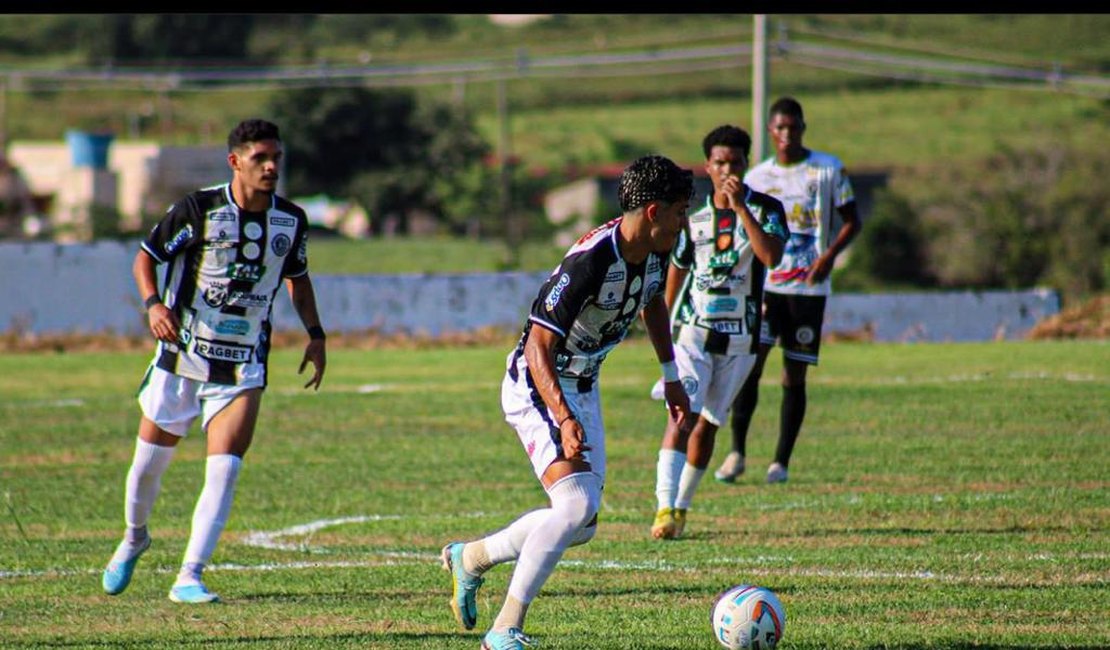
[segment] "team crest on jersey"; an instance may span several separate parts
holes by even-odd
[[[271,248],[276,256],[283,257],[287,254],[291,246],[291,241],[289,237],[282,233],[275,236],[271,242]]]
[[[544,302],[545,307],[549,311],[554,311],[564,289],[569,285],[570,279],[569,275],[563,272],[556,284],[548,295]]]
[[[219,308],[226,302],[228,294],[228,288],[226,284],[214,284],[207,287],[203,294],[203,301],[210,307],[215,308]]]

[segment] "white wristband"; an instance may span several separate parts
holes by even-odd
[[[661,364],[664,382],[674,382],[679,380],[679,372],[675,361],[671,360]]]

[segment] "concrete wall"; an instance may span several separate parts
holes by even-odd
[[[91,332],[146,333],[146,323],[129,269],[139,243],[102,241],[88,244],[0,243],[0,332],[13,331],[38,333]],[[322,319],[328,331],[355,331],[375,329],[384,333],[410,332],[438,335],[490,326],[514,330],[519,328],[547,271],[448,275],[346,276],[317,275],[313,278]],[[1060,311],[1059,298],[1054,290],[1037,289],[1024,291],[953,292],[909,294],[836,294],[829,300],[824,333],[851,333],[870,329],[876,341],[974,341],[1021,338],[1037,322]],[[275,329],[300,330],[299,321],[283,289],[275,306]]]

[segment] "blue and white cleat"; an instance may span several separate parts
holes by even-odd
[[[489,630],[481,642],[481,650],[522,650],[526,647],[538,647],[537,642],[527,636],[518,628],[514,627],[502,632],[502,631]]]
[[[151,538],[148,536],[145,542],[133,556],[123,562],[110,561],[102,574],[102,586],[105,592],[110,595],[117,595],[123,592],[130,583],[137,561],[151,545]]]
[[[465,544],[461,542],[453,542],[446,545],[441,552],[442,567],[452,573],[453,592],[450,604],[456,618],[467,631],[475,627],[477,620],[476,594],[485,580],[480,577],[471,575],[465,571],[462,557]]]
[[[177,585],[173,586],[168,596],[170,600],[177,603],[192,604],[215,603],[219,602],[219,596],[209,591],[205,585],[201,583]]]

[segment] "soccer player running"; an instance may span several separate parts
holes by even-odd
[[[505,528],[472,542],[449,542],[442,551],[444,567],[451,572],[453,581],[452,610],[465,629],[473,629],[477,620],[476,595],[486,571],[497,564],[516,561],[504,604],[481,643],[484,650],[517,650],[534,643],[522,631],[527,610],[568,547],[586,543],[594,536],[606,471],[606,439],[600,409],[599,368],[610,351],[625,338],[637,315],[641,316],[666,380],[664,397],[679,428],[688,427],[688,399],[678,380],[667,309],[663,296],[669,253],[683,226],[693,187],[691,174],[663,156],[652,155],[639,158],[623,171],[617,188],[622,215],[590,232],[576,242],[538,292],[516,348],[509,354],[500,396],[505,417],[515,430],[550,501],[549,507],[524,513]]]
[[[205,481],[194,511],[190,536],[179,572],[168,596],[178,603],[212,603],[219,599],[200,579],[228,519],[243,458],[251,442],[267,377],[273,299],[284,279],[293,305],[309,335],[299,372],[311,361],[315,371],[305,386],[319,390],[326,366],[325,334],[321,326],[307,263],[307,218],[302,208],[275,194],[283,151],[278,126],[256,118],[238,123],[228,136],[231,182],[190,193],[171,206],[142,243],[133,263],[133,272],[157,346],[138,393],[141,416],[133,460],[125,482],[125,535],[103,573],[101,586],[111,596],[127,588],[138,560],[151,544],[147,522],[174,450],[199,415],[208,442]],[[169,264],[162,292],[157,287],[156,264]]]
[[[705,205],[691,215],[672,252],[664,296],[679,329],[676,341],[676,360],[681,381],[689,397],[694,425],[687,436],[669,417],[658,455],[656,489],[657,510],[650,534],[657,539],[673,539],[683,535],[687,512],[712,456],[715,434],[755,361],[765,269],[779,263],[789,235],[781,202],[742,183],[752,146],[749,134],[736,126],[722,125],[707,133],[702,143],[713,191]],[[685,286],[687,276],[693,274],[692,282]]]
[[[731,483],[744,472],[746,436],[758,399],[758,385],[767,355],[777,340],[783,347],[783,397],[780,414],[780,430],[775,456],[765,476],[768,484],[787,481],[788,465],[806,413],[806,377],[808,365],[817,365],[826,300],[831,291],[830,276],[835,260],[862,228],[849,178],[840,160],[831,154],[805,149],[802,141],[806,126],[801,104],[789,96],[776,100],[769,110],[768,129],[776,154],[752,168],[744,178],[748,186],[778,198],[785,206],[790,235],[781,263],[770,271],[765,282],[764,315],[757,361],[732,406],[732,449],[714,475],[717,480]],[[843,223],[832,238],[832,218],[835,209]]]

